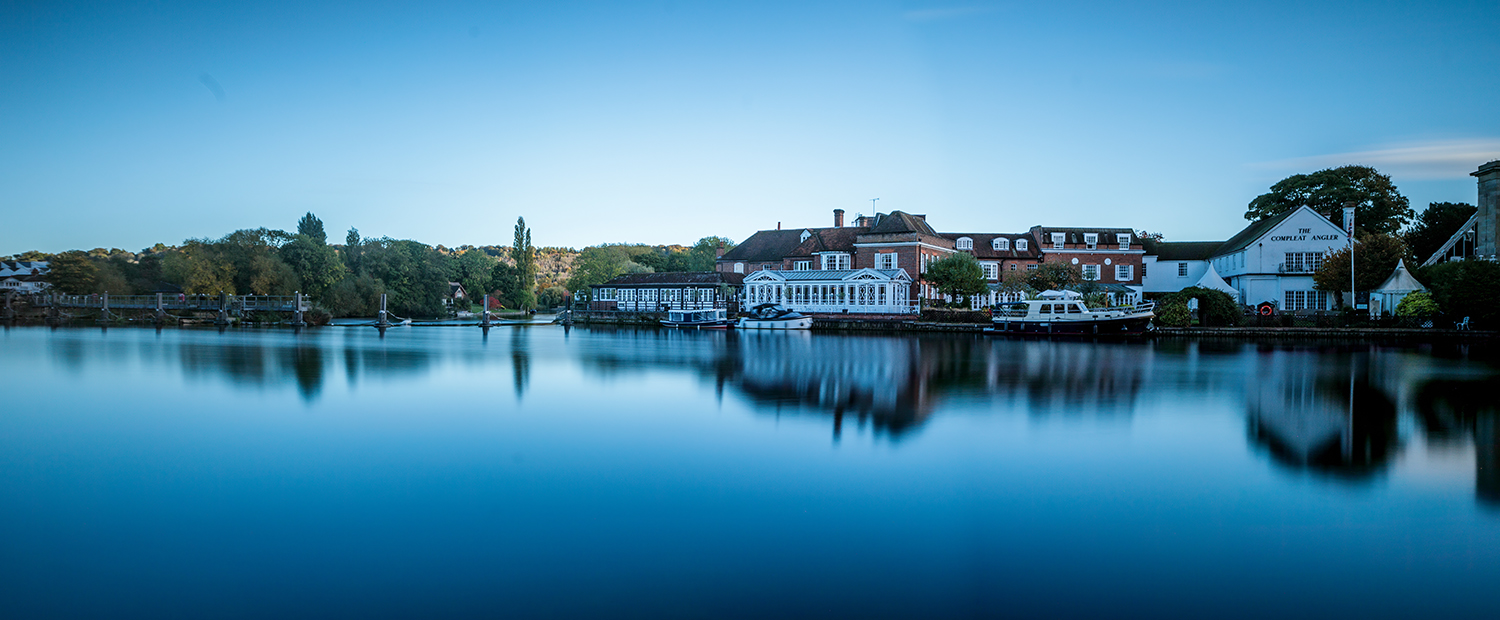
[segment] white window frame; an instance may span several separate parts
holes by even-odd
[[[1084,264],[1082,267],[1082,275],[1084,280],[1089,281],[1100,281],[1100,265],[1096,264]],[[1089,276],[1092,272],[1092,277]]]
[[[956,240],[956,249],[963,250],[973,250],[973,242],[971,238],[967,237],[961,237]]]
[[[1131,234],[1116,234],[1117,242],[1120,250],[1127,251],[1130,249],[1131,241]]]
[[[995,238],[992,242],[992,248],[996,251],[1008,251],[1010,247],[1009,239],[1003,238]]]
[[[827,270],[842,269],[850,269],[850,257],[848,253],[837,253],[829,252],[820,254],[821,264],[821,269]]]
[[[876,253],[876,269],[891,270],[898,268],[898,254],[894,252]]]
[[[805,271],[811,269],[811,260],[799,260],[793,262],[793,271]]]
[[[1051,233],[1052,249],[1063,249],[1066,241],[1066,237],[1065,233]]]
[[[1015,246],[1017,251],[1026,251],[1028,248],[1028,241],[1025,239],[1017,239]]]
[[[1091,250],[1098,248],[1098,233],[1085,233],[1084,236],[1086,247]]]
[[[1133,279],[1133,265],[1115,265],[1115,280],[1119,282],[1129,281]]]
[[[1178,262],[1178,277],[1187,277],[1188,273],[1188,264],[1185,262]]]
[[[983,262],[981,265],[985,278],[991,280],[995,280],[999,279],[1000,269],[1000,264],[993,262]]]
[[[741,274],[745,273],[745,263],[741,262],[736,262],[733,267],[733,272]]]

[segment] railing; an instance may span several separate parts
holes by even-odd
[[[216,311],[222,308],[233,311],[279,311],[290,312],[296,310],[296,296],[230,295],[222,299],[217,295],[184,295],[180,294],[144,295],[71,295],[52,294],[37,296],[35,305],[41,307],[76,308],[154,309],[159,306],[166,310],[193,310]],[[307,309],[308,301],[303,297],[303,310]]]

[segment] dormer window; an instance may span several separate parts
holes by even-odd
[[[956,240],[956,248],[960,250],[973,250],[973,242],[971,238],[966,237],[962,237]]]
[[[800,242],[806,242],[813,234],[808,230],[804,230],[801,234],[800,238]]]
[[[1052,233],[1051,236],[1052,245],[1053,249],[1063,249],[1064,247],[1066,237],[1065,233]]]
[[[1084,236],[1085,242],[1087,249],[1097,249],[1098,241],[1098,234],[1092,233],[1085,233]]]
[[[1016,251],[1027,251],[1028,247],[1028,241],[1025,239],[1017,239],[1015,245]]]
[[[1116,234],[1117,240],[1120,250],[1129,250],[1131,243],[1131,234]]]
[[[1005,238],[995,238],[992,242],[993,249],[997,251],[1008,251],[1010,248],[1009,240]]]

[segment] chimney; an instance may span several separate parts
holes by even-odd
[[[834,219],[834,227],[839,228],[843,227],[844,214],[844,210],[840,209],[833,209]]]
[[[778,221],[777,225],[777,229],[778,231],[781,230],[781,222]]]
[[[724,245],[722,241],[717,244],[716,249],[716,258],[721,258],[725,253]]]

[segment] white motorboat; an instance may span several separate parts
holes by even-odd
[[[813,319],[774,303],[759,304],[752,308],[749,316],[741,317],[737,326],[742,329],[799,330],[810,329]]]

